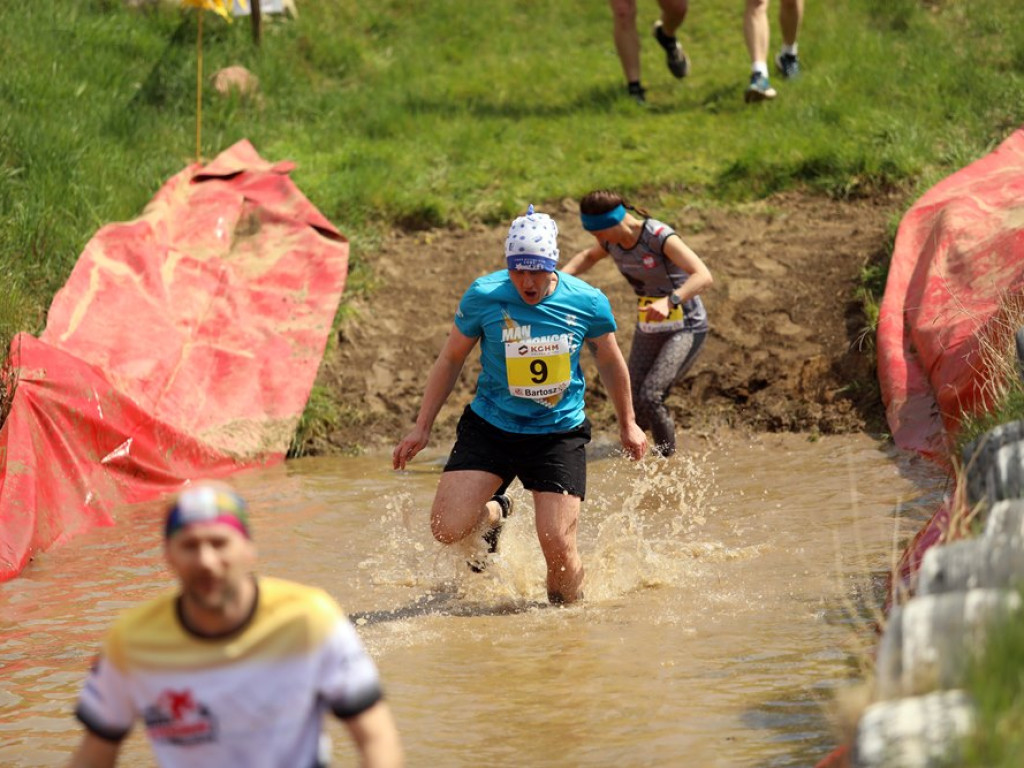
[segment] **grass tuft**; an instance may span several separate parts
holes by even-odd
[[[967,688],[976,706],[977,717],[974,731],[965,744],[963,766],[967,768],[1017,768],[1024,753],[1024,616],[1018,613],[988,628],[984,650],[975,656],[969,668]]]
[[[1024,326],[1024,293],[1005,294],[995,314],[978,333],[978,366],[982,388],[976,399],[978,406],[963,413],[954,442],[955,455],[959,455],[967,444],[999,425],[1024,418],[1024,365],[1019,356],[1016,346],[1016,335]]]

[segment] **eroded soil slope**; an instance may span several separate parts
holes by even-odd
[[[682,209],[666,217],[708,265],[717,281],[705,298],[712,328],[700,360],[669,398],[679,428],[700,433],[724,424],[740,428],[831,433],[882,428],[872,354],[860,338],[866,323],[855,293],[862,267],[884,256],[887,223],[895,205],[889,200],[843,202],[789,193],[741,210]],[[381,285],[371,299],[355,301],[356,317],[344,324],[337,349],[326,358],[319,382],[337,390],[344,405],[344,424],[313,448],[317,452],[376,450],[392,446],[415,419],[426,375],[445,339],[461,294],[476,276],[502,268],[506,227],[479,226],[467,229],[393,233],[376,253],[368,255]],[[626,353],[632,336],[632,293],[607,259],[585,276],[609,295],[620,324],[618,339]],[[439,447],[452,439],[458,414],[471,398],[477,370],[475,355],[437,421],[432,439]],[[591,239],[579,226],[576,205],[570,201],[538,208],[557,218],[563,262]],[[583,362],[591,386],[588,401],[595,430],[616,430],[613,414],[591,360]]]

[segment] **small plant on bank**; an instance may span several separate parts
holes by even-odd
[[[855,298],[859,301],[865,317],[865,324],[856,337],[856,345],[858,350],[867,354],[874,354],[876,349],[876,338],[880,312],[881,299],[884,293],[888,270],[888,259],[875,258],[865,264],[861,269],[858,286],[855,290]]]
[[[0,367],[0,427],[4,424],[10,412],[14,396],[17,386],[17,373],[13,365],[12,358],[10,355],[4,355]]]
[[[5,422],[10,410],[17,384],[17,373],[10,354],[12,342],[19,331],[31,326],[32,311],[30,303],[17,288],[14,280],[9,278],[6,285],[0,286],[0,427]]]
[[[287,458],[297,458],[322,452],[332,425],[338,421],[338,406],[330,391],[319,385],[313,385],[305,408],[293,435],[287,454]]]
[[[954,442],[954,455],[959,456],[967,444],[983,435],[996,426],[1024,418],[1024,363],[1020,360],[1016,345],[1016,337],[1019,330],[1024,329],[1024,295],[1019,293],[1005,296],[993,317],[979,333],[977,363],[984,384],[979,399],[982,409],[964,412]]]

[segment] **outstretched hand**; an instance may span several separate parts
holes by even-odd
[[[429,438],[429,432],[418,427],[414,427],[399,443],[395,448],[393,452],[393,468],[397,470],[405,469],[407,463],[426,446]]]
[[[633,421],[623,425],[620,429],[620,441],[625,452],[632,460],[637,461],[643,458],[647,452],[648,446],[647,438],[645,432]]]

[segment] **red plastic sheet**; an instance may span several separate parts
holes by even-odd
[[[1011,340],[1015,331],[1005,314],[1008,307],[1019,306],[1024,273],[1024,130],[1017,130],[993,152],[936,185],[907,212],[899,228],[879,321],[879,378],[890,427],[896,443],[949,467],[950,444],[964,414],[982,411],[989,407],[990,381],[995,372],[986,369],[981,349],[982,339],[997,344],[1001,338]],[[902,554],[888,600],[891,605],[894,588],[909,585],[929,547],[946,540],[950,517],[949,502],[945,501]]]
[[[889,424],[897,444],[948,465],[950,437],[956,433],[963,415],[987,408],[991,371],[985,369],[980,340],[1011,336],[1014,331],[1002,313],[1011,297],[1019,296],[1024,278],[1024,130],[1018,130],[993,152],[936,185],[907,212],[899,228],[879,321],[879,376]],[[904,585],[918,569],[925,550],[942,540],[949,521],[948,504],[943,504],[903,554],[897,573]]]
[[[940,182],[923,196],[905,215],[899,227],[879,318],[878,341],[879,378],[889,425],[897,445],[945,463],[948,454],[947,435],[955,434],[963,414],[986,408],[986,386],[991,372],[984,370],[978,339],[1001,330],[991,326],[1007,296],[1020,292],[1024,276],[1024,130],[1017,130],[993,152]]]
[[[292,164],[264,162],[249,143],[243,140],[205,166],[192,165],[169,180],[137,220],[104,226],[86,246],[66,284],[52,302],[45,331],[38,340],[21,333],[11,345],[18,381],[10,413],[0,432],[0,580],[15,577],[34,553],[65,541],[95,525],[110,525],[116,504],[138,502],[175,489],[188,479],[226,474],[242,468],[282,460],[308,398],[344,286],[348,263],[348,241],[299,191],[288,177]]]
[[[845,745],[841,745],[835,749],[828,755],[816,764],[814,768],[849,768],[851,759],[849,746]]]
[[[899,227],[881,309],[877,336],[879,378],[889,425],[897,446],[920,453],[949,468],[950,437],[957,433],[963,415],[989,406],[987,384],[993,372],[985,369],[980,340],[1011,336],[1016,329],[1002,326],[1007,299],[1019,295],[1024,277],[1024,130],[1018,130],[993,152],[932,187],[905,215]],[[904,550],[890,586],[885,607],[886,614],[920,568],[925,552],[948,537],[952,501],[947,497]],[[819,762],[816,768],[839,768],[851,764],[850,744],[843,744]]]

